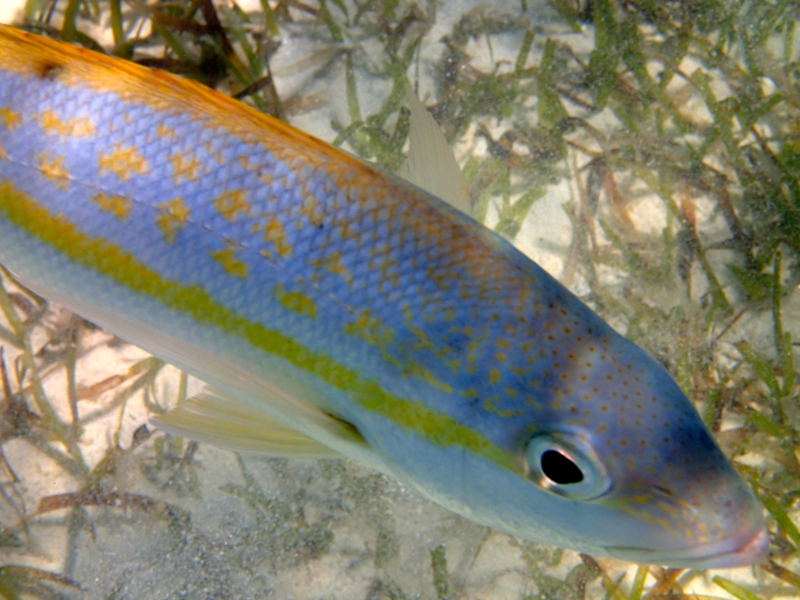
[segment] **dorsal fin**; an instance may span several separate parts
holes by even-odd
[[[401,177],[448,203],[466,214],[471,216],[471,207],[466,183],[453,151],[435,120],[420,101],[410,85],[406,82],[406,98],[410,111],[410,140],[409,155],[398,173]]]

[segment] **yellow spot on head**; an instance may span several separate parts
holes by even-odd
[[[461,361],[456,359],[452,359],[450,360],[442,360],[445,366],[449,367],[453,373],[457,373],[461,366]]]
[[[504,418],[511,418],[517,415],[516,411],[509,409],[503,409],[498,407],[494,405],[494,401],[498,399],[495,397],[489,397],[484,400],[483,407],[485,411],[495,414]]]
[[[98,161],[98,169],[100,173],[109,172],[118,176],[120,180],[125,181],[135,175],[145,175],[149,169],[146,159],[142,156],[138,148],[131,146],[125,147],[117,145],[114,149],[108,152],[99,154]]]
[[[248,191],[240,188],[239,190],[229,190],[224,192],[213,201],[216,210],[229,222],[235,220],[239,215],[248,216],[251,214],[251,206],[247,199]]]
[[[500,373],[498,369],[491,369],[489,375],[489,381],[491,384],[495,384],[499,382],[500,378]]]
[[[182,198],[176,198],[168,202],[158,205],[159,213],[155,220],[161,229],[166,242],[170,245],[174,243],[175,238],[185,225],[191,212]]]
[[[46,153],[39,155],[39,168],[44,176],[62,190],[66,190],[68,186],[69,174],[64,164],[65,160],[64,156],[51,157]]]
[[[217,251],[210,251],[211,257],[217,262],[222,265],[230,276],[246,279],[248,275],[248,265],[240,260],[236,258],[236,252],[234,246],[228,246],[227,248]]]
[[[92,196],[92,200],[104,211],[114,214],[120,221],[126,221],[129,215],[131,209],[132,203],[130,199],[123,196],[115,195],[109,195],[102,193],[97,193]]]

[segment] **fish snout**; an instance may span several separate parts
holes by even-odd
[[[606,547],[608,554],[616,558],[676,568],[700,569],[738,567],[754,564],[766,557],[769,545],[769,538],[761,505],[750,488],[728,464],[703,486],[690,481],[650,484],[646,501],[641,493],[624,499],[618,499],[628,512],[635,514],[644,522],[655,524],[659,533],[653,534],[642,547]]]
[[[766,558],[769,546],[769,535],[763,521],[729,538],[711,543],[685,547],[669,551],[659,551],[646,548],[628,547],[605,547],[607,554],[612,557],[633,562],[655,564],[672,568],[689,568],[698,570],[741,567],[755,564]]]

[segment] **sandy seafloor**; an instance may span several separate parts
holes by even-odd
[[[69,597],[93,599],[176,599],[269,598],[279,600],[413,598],[508,600],[535,598],[567,599],[575,591],[560,584],[581,560],[573,551],[560,552],[470,523],[423,499],[396,482],[350,461],[285,460],[243,456],[201,444],[190,460],[174,461],[158,472],[151,440],[119,462],[110,476],[119,490],[168,502],[149,511],[122,507],[89,508],[81,515],[56,510],[29,520],[24,548],[0,548],[0,564],[28,565],[64,575],[81,584],[83,591],[60,587]],[[335,72],[325,81],[308,82],[294,66],[314,50],[300,37],[286,39],[274,61],[278,90],[288,95],[298,90],[310,95],[327,88],[319,107],[290,119],[293,124],[326,140],[332,140],[331,114],[347,122],[342,71]],[[86,423],[80,446],[92,466],[104,457],[118,431],[121,447],[130,447],[132,435],[149,417],[140,394],[121,405],[113,390],[78,403]],[[523,249],[558,277],[571,239],[570,223],[561,205],[573,192],[567,183],[551,187],[535,208],[518,237]],[[77,491],[75,479],[23,441],[5,443],[5,457],[21,481],[7,497],[31,510],[43,496]],[[124,373],[145,354],[129,345],[109,343],[110,336],[100,331],[86,331],[82,340],[83,353],[79,361],[78,384],[86,387]],[[423,95],[433,91],[424,68],[443,50],[438,42],[462,13],[473,9],[478,3],[464,2],[442,6],[421,63],[420,84]],[[685,592],[730,598],[725,591],[709,582],[716,573],[752,589],[756,586],[752,569],[744,568],[703,574],[687,573],[681,577]],[[361,110],[369,114],[370,99],[384,96],[388,84],[360,73]],[[432,551],[444,547],[448,574],[446,594],[434,581]],[[45,384],[52,397],[62,397],[61,413],[67,418],[64,369],[47,376]],[[657,228],[664,217],[641,201],[633,210],[638,225]],[[636,567],[605,560],[600,563],[628,589]],[[175,397],[178,378],[175,370],[156,385],[162,398]],[[463,140],[457,148],[458,158],[487,151],[478,138]],[[12,22],[23,0],[0,1],[0,22]],[[495,59],[519,46],[519,39],[498,39],[491,49]],[[602,598],[606,594],[598,577],[587,586],[586,598]],[[490,51],[480,38],[470,45],[475,61]],[[758,321],[741,322],[756,344],[760,334]],[[546,23],[546,13],[529,8],[529,19]],[[13,515],[6,509],[0,515],[9,524]],[[242,470],[253,477],[248,484]]]

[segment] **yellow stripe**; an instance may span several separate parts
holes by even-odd
[[[76,263],[92,269],[118,284],[155,299],[168,308],[190,316],[201,325],[214,327],[246,341],[255,347],[288,361],[300,369],[349,394],[363,407],[417,433],[423,439],[442,447],[454,446],[463,448],[483,457],[504,469],[519,471],[510,456],[479,433],[460,424],[448,415],[434,411],[418,403],[390,395],[374,381],[361,379],[355,371],[336,362],[328,356],[308,349],[287,336],[250,321],[226,307],[217,303],[199,286],[190,286],[167,280],[135,259],[133,255],[102,239],[91,237],[80,231],[62,214],[53,215],[29,196],[20,191],[9,180],[0,180],[0,215],[21,230],[56,249]]]

